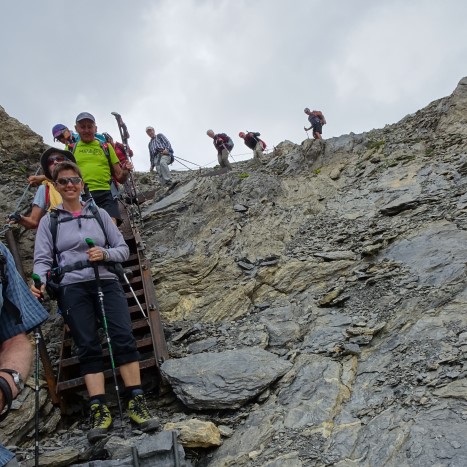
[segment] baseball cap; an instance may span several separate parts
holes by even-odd
[[[66,126],[62,124],[56,124],[52,129],[52,134],[54,138],[54,141],[56,141],[58,137],[62,134],[64,130],[68,129],[67,126]]]
[[[94,122],[95,124],[95,119],[93,115],[87,112],[81,112],[76,118],[76,123],[83,120],[88,119]]]

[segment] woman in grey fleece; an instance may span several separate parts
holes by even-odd
[[[131,327],[131,321],[125,294],[117,276],[106,267],[106,262],[122,262],[128,258],[129,250],[121,233],[105,210],[98,208],[106,234],[91,210],[92,199],[83,204],[79,199],[84,185],[79,167],[71,162],[66,161],[57,165],[53,172],[53,180],[64,201],[57,208],[58,220],[55,250],[57,265],[63,271],[58,294],[58,304],[77,346],[81,372],[84,378],[90,401],[90,412],[91,428],[88,434],[88,441],[94,442],[105,437],[112,424],[110,412],[106,404],[103,356],[98,331],[101,314],[97,293],[97,285],[92,262],[97,262],[104,299],[104,305],[115,363],[119,368],[129,398],[128,411],[130,418],[141,429],[148,431],[157,428],[159,422],[148,413],[141,387],[139,356]],[[51,214],[47,213],[40,221],[35,243],[34,260],[34,273],[39,275],[43,284],[40,290],[33,285],[30,290],[37,296],[44,292],[47,275],[53,266],[54,248],[51,227]],[[96,246],[89,248],[85,238],[91,238]]]

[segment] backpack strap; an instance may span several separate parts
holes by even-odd
[[[96,138],[94,139],[99,142],[99,144],[107,159],[109,166],[111,174],[112,175],[114,175],[114,169],[112,165],[110,155],[110,151],[108,145],[108,143],[104,143]],[[74,156],[77,147],[79,143],[79,141],[76,143],[72,143],[68,144],[68,149]]]
[[[56,245],[57,234],[58,226],[58,213],[56,209],[54,209],[50,211],[50,229],[52,237],[53,255],[53,262],[52,269],[56,268],[58,264],[57,259],[58,251]]]
[[[50,206],[50,188],[48,184],[46,184],[45,187],[45,207]]]
[[[108,143],[104,143],[98,140],[97,141],[99,142],[100,146],[106,157],[108,162],[111,174],[112,175],[114,175],[114,169],[111,162],[110,156],[110,152]]]
[[[104,234],[106,247],[110,245],[104,225],[97,206],[93,201],[90,205],[90,209],[93,215],[82,215],[75,217],[70,216],[60,220],[58,218],[58,211],[54,209],[50,211],[50,229],[52,237],[53,251],[53,262],[52,269],[58,268],[58,263],[57,258],[59,254],[57,247],[57,242],[58,224],[61,223],[70,221],[74,219],[88,218],[92,218],[96,219]]]
[[[108,247],[110,245],[104,225],[98,208],[94,202],[92,202],[90,206],[90,208],[94,218],[96,219],[100,226],[104,234],[106,246]]]

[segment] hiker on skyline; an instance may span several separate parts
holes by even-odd
[[[113,148],[110,144],[100,142],[95,136],[97,128],[94,116],[87,112],[82,112],[76,118],[76,123],[75,128],[80,138],[78,142],[73,144],[67,145],[66,148],[74,155],[76,162],[82,173],[84,182],[87,186],[92,197],[97,205],[106,210],[116,223],[121,221],[118,203],[117,199],[112,196],[110,185],[113,174],[119,183],[124,183],[128,177],[129,171],[133,169],[133,164],[127,160],[122,166]]]
[[[311,124],[309,128],[304,127],[304,130],[307,131],[313,128],[313,135],[314,139],[322,139],[322,126],[327,123],[323,114],[321,111],[313,110],[311,112],[309,108],[305,108],[304,111],[308,116],[308,119]]]
[[[174,152],[169,141],[162,133],[156,134],[155,130],[151,125],[146,128],[146,133],[150,139],[148,146],[150,157],[150,172],[153,172],[155,167],[159,177],[159,179],[162,186],[168,186],[170,189],[174,184],[171,179],[171,175],[169,165],[173,163],[174,158],[173,154]]]
[[[0,269],[0,368],[0,422],[6,417],[10,410],[13,401],[20,393],[31,371],[33,356],[32,345],[27,333],[47,319],[48,313],[33,296],[17,270],[14,260],[9,250],[0,241],[0,252],[1,258]],[[18,466],[15,455],[0,444],[0,466]]]
[[[232,166],[229,161],[228,158],[234,146],[232,139],[224,133],[215,134],[213,130],[209,129],[206,133],[209,137],[213,139],[213,144],[217,150],[218,158],[218,162],[221,168],[226,168],[230,171],[232,170]]]
[[[103,326],[111,347],[116,366],[120,366],[120,374],[124,382],[128,401],[127,409],[130,418],[142,431],[152,431],[160,425],[149,413],[141,386],[139,355],[132,331],[130,313],[125,293],[115,273],[110,268],[111,263],[120,263],[129,258],[129,247],[106,211],[100,208],[94,215],[92,199],[81,203],[80,194],[84,188],[82,173],[76,164],[66,161],[57,165],[53,172],[53,181],[64,202],[56,209],[58,226],[53,236],[51,212],[41,219],[36,237],[34,252],[34,273],[40,276],[42,285],[40,290],[31,284],[31,291],[37,297],[46,290],[46,282],[55,263],[61,273],[58,283],[58,305],[73,337],[89,398],[91,428],[87,435],[89,442],[93,443],[105,437],[112,424],[112,418],[106,402],[103,354],[98,329]],[[94,264],[98,264],[98,274],[94,268]],[[99,296],[104,301],[102,310]],[[87,126],[92,132],[92,125]]]
[[[260,138],[259,140],[260,132],[249,132],[245,133],[240,131],[239,137],[243,139],[246,146],[253,150],[253,157],[255,161],[259,164],[261,164],[263,159],[263,151],[265,144]]]

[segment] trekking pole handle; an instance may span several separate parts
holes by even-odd
[[[39,274],[33,273],[31,277],[32,277],[34,284],[34,285],[40,292],[42,284]],[[41,291],[40,294],[39,301],[42,302],[43,300],[43,295]]]
[[[95,241],[90,238],[86,238],[85,240],[86,244],[90,247],[89,248],[95,247]]]

